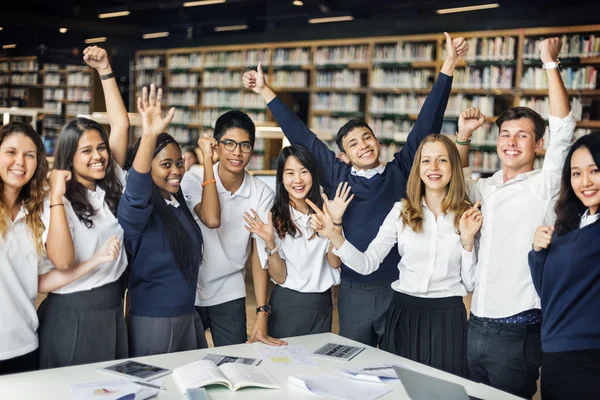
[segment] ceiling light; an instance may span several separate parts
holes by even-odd
[[[471,6],[460,7],[443,9],[436,10],[437,14],[446,14],[464,12],[481,10],[488,9],[496,8],[500,7],[500,3],[491,3],[489,4]]]
[[[246,24],[242,25],[238,25],[224,26],[215,27],[214,30],[215,32],[234,31],[243,30],[248,29],[248,25],[244,25]]]
[[[198,1],[191,1],[183,3],[184,8],[185,7],[191,7],[207,5],[224,3],[227,1],[225,0],[200,0]]]
[[[315,24],[322,23],[337,22],[350,21],[354,19],[353,16],[349,15],[347,16],[331,17],[319,18],[315,18],[309,19],[308,23]]]
[[[293,3],[293,5],[298,6],[303,6],[304,4],[302,0],[294,0]]]
[[[65,33],[67,32],[67,28],[66,28],[62,27],[64,28],[59,28],[59,32],[64,34]]]
[[[7,44],[2,46],[3,49],[12,49],[17,47],[17,45],[15,44]]]
[[[122,17],[130,15],[130,11],[118,11],[116,12],[102,13],[97,16],[101,19],[102,19],[118,17]]]
[[[169,32],[165,31],[163,32],[159,32],[143,34],[142,37],[144,39],[149,39],[160,38],[169,36]]]
[[[95,38],[91,38],[87,39],[83,42],[87,43],[85,44],[101,43],[106,41],[107,39],[107,37],[97,37]]]

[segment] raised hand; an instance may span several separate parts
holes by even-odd
[[[268,217],[268,222],[265,224],[260,218],[255,210],[251,209],[251,213],[245,212],[243,218],[247,225],[245,227],[248,231],[257,235],[271,248],[275,247],[274,236],[274,230],[272,218],[272,214],[270,211]]]
[[[485,116],[478,108],[472,107],[465,110],[460,114],[458,122],[458,131],[457,135],[458,139],[465,140],[470,139],[473,132],[477,129],[482,126],[485,121]]]
[[[544,63],[557,61],[562,46],[562,42],[560,38],[557,37],[553,38],[548,38],[540,42],[539,46],[541,61]]]
[[[452,39],[448,32],[444,32],[445,37],[446,41],[445,43],[446,53],[446,60],[454,61],[454,62],[458,61],[468,53],[468,42],[462,37]]]
[[[51,204],[62,203],[62,199],[66,192],[67,188],[67,182],[71,180],[72,175],[70,171],[54,169],[50,175],[50,182],[51,188],[50,192]]]
[[[342,218],[345,211],[347,207],[350,202],[354,197],[354,195],[349,196],[351,188],[347,182],[340,182],[336,190],[336,194],[333,200],[329,200],[326,194],[322,194],[323,201],[327,208],[329,214],[333,222],[337,224],[341,224]]]
[[[463,213],[460,219],[459,224],[460,235],[463,246],[471,246],[474,242],[474,238],[481,226],[483,221],[482,213],[479,209],[480,201],[477,201],[473,206]]]
[[[320,210],[313,202],[306,198],[306,202],[313,210],[315,214],[311,214],[311,228],[322,236],[330,239],[335,233],[335,225],[333,220],[331,216],[328,211],[327,204],[323,204],[323,210]]]
[[[210,161],[212,162],[213,155],[214,153],[214,149],[217,147],[218,143],[214,138],[205,133],[198,141],[198,146],[202,153],[204,162]]]
[[[245,72],[242,78],[243,83],[246,88],[250,89],[256,93],[260,94],[261,90],[266,87],[266,83],[264,73],[262,69],[262,63],[259,63],[256,71],[253,70]]]
[[[120,242],[117,236],[113,235],[94,255],[94,262],[98,265],[114,261],[118,258],[120,251]]]
[[[110,66],[106,50],[97,46],[89,46],[83,50],[84,60],[89,66],[100,71],[104,71],[110,68]]]
[[[539,226],[536,230],[534,234],[533,249],[536,251],[540,251],[543,249],[547,249],[550,244],[552,239],[552,235],[554,231],[554,226]]]
[[[142,134],[148,136],[157,136],[161,133],[164,132],[174,116],[175,108],[171,108],[167,114],[163,117],[161,108],[162,94],[162,89],[156,90],[156,85],[152,84],[151,85],[149,94],[147,87],[143,87],[142,95],[137,101],[138,109],[142,117]]]

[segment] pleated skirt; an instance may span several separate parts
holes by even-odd
[[[272,308],[272,313],[268,320],[268,332],[270,336],[277,338],[281,338],[321,333],[331,332],[332,322],[332,312],[333,310],[331,289],[321,293],[305,293],[296,291],[276,285],[272,292],[269,302]]]
[[[396,291],[386,317],[386,327],[381,347],[384,350],[398,355],[463,377],[467,376],[466,356],[467,350],[467,320],[466,311],[462,298],[458,296],[441,298],[422,298],[408,295]]]
[[[128,354],[127,330],[123,310],[123,296],[122,287],[119,280],[94,289],[66,294],[60,294],[50,293],[38,309],[39,329],[40,369],[53,368],[127,358]]]

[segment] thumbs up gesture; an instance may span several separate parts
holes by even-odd
[[[264,73],[262,67],[262,63],[259,63],[256,70],[247,71],[243,76],[242,79],[244,86],[245,87],[253,91],[259,95],[263,89],[267,86],[265,79]]]

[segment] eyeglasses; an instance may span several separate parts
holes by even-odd
[[[245,153],[249,153],[253,150],[253,146],[250,142],[246,141],[242,142],[239,143],[233,140],[228,139],[217,141],[222,144],[227,151],[231,152],[235,151],[238,146],[239,146],[242,152]]]

